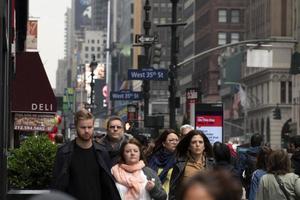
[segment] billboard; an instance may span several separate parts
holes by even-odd
[[[195,127],[197,130],[201,130],[208,138],[211,143],[212,144],[213,144],[218,141],[223,143],[223,105],[220,103],[215,103],[207,104],[197,103],[195,109]]]
[[[91,25],[91,17],[92,13],[91,6],[91,0],[76,0],[75,3],[75,30],[83,30],[83,28]]]
[[[27,27],[26,44],[26,49],[31,50],[37,50],[37,40],[38,34],[37,36],[38,32],[38,21],[36,20],[28,20],[27,23]]]

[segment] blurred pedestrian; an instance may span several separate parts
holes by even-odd
[[[195,175],[183,185],[179,198],[176,199],[181,200],[241,200],[242,194],[243,192],[241,183],[237,179],[233,178],[231,174],[227,171],[222,170],[216,171],[209,170],[207,171],[201,171]]]
[[[180,129],[180,138],[181,138],[188,134],[189,131],[194,130],[194,127],[193,126],[188,124],[185,124],[181,126]]]
[[[109,153],[111,161],[111,164],[114,165],[119,161],[120,157],[119,158],[120,153],[120,149],[121,145],[133,136],[126,133],[125,134],[124,123],[120,117],[116,116],[111,116],[113,117],[110,117],[107,123],[107,132],[105,136],[100,139],[98,143],[102,145]]]
[[[120,199],[112,176],[110,172],[110,167],[108,162],[109,156],[107,152],[98,144],[93,142],[94,116],[86,110],[80,110],[75,115],[75,125],[77,133],[76,139],[63,145],[58,149],[54,166],[53,175],[53,181],[52,188],[58,190],[65,192],[80,200],[105,200],[107,199],[116,200]]]
[[[63,134],[59,133],[57,133],[54,138],[55,142],[55,144],[59,147],[60,146],[64,143],[64,139]]]
[[[291,162],[289,158],[287,153],[283,150],[277,150],[272,152],[268,159],[267,166],[267,174],[263,175],[261,178],[258,190],[256,194],[256,200],[282,200],[284,199],[289,200],[300,200],[300,180],[299,176],[291,172]]]
[[[232,174],[232,176],[240,180],[239,177],[238,171],[231,162],[231,158],[230,150],[226,144],[219,142],[215,142],[213,146],[213,153],[215,161],[214,168],[216,170],[226,170]]]
[[[145,166],[144,162],[142,159],[141,144],[134,138],[127,140],[123,143],[120,149],[120,162],[114,166],[113,166],[111,170],[116,182],[117,187],[122,200],[152,200],[150,199],[159,200],[164,200],[167,198],[167,194],[163,189],[160,181],[158,177],[155,172],[151,169]]]
[[[267,173],[267,164],[268,158],[272,151],[271,147],[263,146],[259,152],[257,157],[256,168],[257,168],[253,173],[251,180],[249,195],[249,199],[247,200],[255,200],[256,193],[258,189],[259,184],[261,177]]]
[[[296,135],[298,136],[294,136],[293,139],[292,143],[294,147],[294,149],[291,157],[292,167],[294,171],[294,173],[295,173],[300,176],[300,135]]]
[[[148,166],[155,171],[158,175],[162,184],[163,184],[163,187],[168,194],[169,191],[169,185],[173,168],[173,166],[176,162],[175,152],[179,139],[178,135],[175,130],[171,129],[167,129],[163,131],[163,132],[156,141],[153,153],[148,162]]]
[[[181,140],[177,146],[176,151],[177,160],[173,168],[173,171],[171,177],[170,184],[169,199],[172,200],[177,199],[178,192],[183,183],[187,181],[191,177],[198,172],[207,168],[213,167],[214,161],[212,157],[212,147],[208,139],[205,134],[201,131],[197,130],[192,130]]]
[[[76,200],[76,199],[69,195],[65,193],[58,191],[52,191],[49,193],[42,194],[36,195],[34,195],[34,196],[29,199],[31,200]]]
[[[249,197],[250,187],[252,175],[253,173],[256,169],[256,164],[258,152],[260,151],[263,142],[263,138],[261,134],[255,133],[257,134],[255,134],[251,136],[250,145],[251,145],[249,149],[245,152],[243,152],[239,154],[238,163],[238,167],[239,175],[241,179],[246,192],[246,198],[248,199]]]

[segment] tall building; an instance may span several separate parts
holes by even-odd
[[[102,63],[104,64],[106,60],[105,59],[105,53],[107,37],[106,36],[106,32],[102,31],[96,31],[86,30],[85,33],[84,41],[82,43],[81,54],[81,58],[82,64],[85,63],[87,64],[91,62],[92,61],[92,57],[95,56],[95,61],[99,62],[97,63]]]
[[[107,24],[107,18],[108,0],[91,0],[91,11],[92,9],[91,18],[91,26],[93,30],[102,30],[102,31],[106,30]]]
[[[249,66],[250,61],[254,61],[257,57],[252,57],[248,55],[247,63],[244,63],[242,70],[242,81],[246,88],[247,101],[255,98],[254,105],[246,107],[244,116],[246,117],[245,124],[246,131],[252,133],[257,132],[263,134],[265,138],[265,142],[269,143],[273,147],[280,147],[284,142],[289,131],[283,127],[291,121],[296,120],[291,118],[293,82],[292,77],[289,72],[291,61],[291,56],[295,44],[292,42],[276,42],[274,41],[266,45],[262,44],[247,51],[249,52],[260,51],[259,56],[267,52],[268,56],[259,57],[264,58],[268,57],[269,67],[263,66],[259,62],[254,66]],[[295,20],[296,12],[295,5],[293,0],[256,0],[252,1],[248,1],[246,16],[247,16],[247,28],[246,39],[263,39],[268,38],[280,40],[294,40],[296,31]],[[278,105],[281,111],[281,119],[274,119],[273,112]]]
[[[58,67],[56,71],[56,96],[63,96],[64,94],[64,89],[67,88],[67,78],[66,80],[68,68],[67,67],[67,60],[63,59],[59,59],[61,60],[58,60]]]
[[[233,0],[225,1],[216,0],[206,1],[189,0],[184,2],[183,9],[183,20],[188,24],[184,27],[183,34],[183,50],[181,58],[183,60],[217,46],[244,40],[245,28],[245,1],[237,1]],[[221,100],[219,95],[220,83],[220,71],[218,59],[222,51],[217,51],[207,54],[182,66],[180,65],[178,74],[179,78],[179,87],[182,105],[181,114],[184,115],[187,111],[183,105],[186,103],[185,92],[187,88],[199,88],[202,93],[202,102],[209,103],[219,102]]]

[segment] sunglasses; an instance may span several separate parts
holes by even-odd
[[[117,126],[109,126],[110,129],[116,129],[114,128],[121,129],[122,127],[123,126],[119,126],[115,125]]]

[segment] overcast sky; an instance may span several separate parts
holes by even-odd
[[[39,22],[38,23],[38,50],[39,52],[50,82],[52,87],[55,88],[56,75],[56,71],[58,64],[58,59],[62,59],[64,56],[64,22],[65,20],[64,15],[66,11],[67,7],[71,8],[71,0],[29,0],[29,17],[37,18]]]

